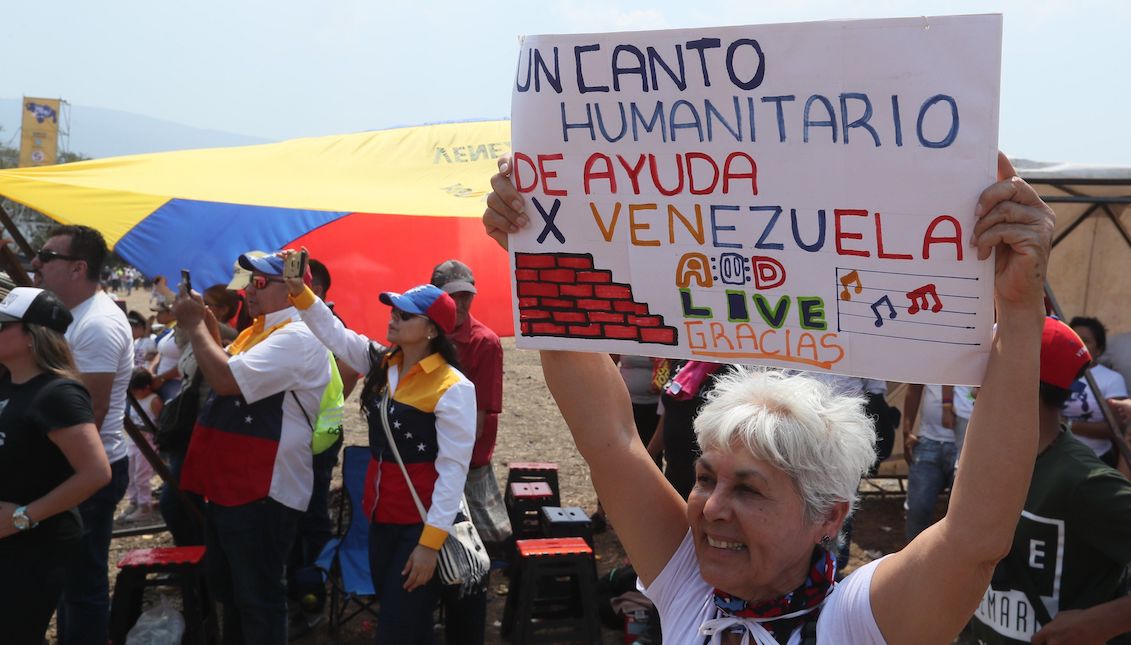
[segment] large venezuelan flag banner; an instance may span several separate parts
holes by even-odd
[[[513,335],[507,255],[484,234],[480,219],[497,157],[510,151],[510,121],[486,121],[442,124],[297,140],[258,146],[194,150],[110,158],[58,166],[0,170],[0,194],[64,223],[83,224],[99,229],[115,252],[149,276],[163,275],[176,285],[181,268],[191,269],[197,290],[229,281],[236,256],[245,251],[306,247],[331,270],[333,284],[328,297],[349,326],[376,339],[384,339],[389,309],[376,301],[380,290],[400,291],[429,280],[433,265],[450,258],[459,258],[475,270],[479,291],[473,314],[502,336]]]

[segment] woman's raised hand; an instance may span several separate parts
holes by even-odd
[[[977,218],[971,243],[978,248],[978,259],[987,259],[996,246],[995,288],[998,306],[1028,306],[1043,302],[1043,291],[1056,216],[1050,207],[1042,201],[1033,188],[1018,176],[1006,156],[998,152],[998,182],[985,189],[980,195],[975,212]]]
[[[524,211],[524,201],[510,180],[513,164],[511,155],[506,155],[498,159],[499,172],[491,178],[492,191],[487,198],[487,206],[482,218],[486,233],[504,249],[508,249],[508,234],[516,232],[528,224],[529,220]]]
[[[286,284],[289,295],[297,297],[305,290],[305,284],[301,276],[296,278],[290,278],[284,277],[284,283]],[[285,265],[291,256],[300,252],[289,249],[283,249],[279,254]],[[304,246],[301,251],[306,251]]]

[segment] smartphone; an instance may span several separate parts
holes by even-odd
[[[305,249],[297,253],[292,253],[287,256],[284,267],[284,277],[289,278],[302,278],[305,274],[308,258],[308,253]]]
[[[181,269],[181,287],[184,291],[185,294],[191,294],[192,290],[191,277],[189,269]]]

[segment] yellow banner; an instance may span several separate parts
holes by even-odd
[[[58,137],[61,101],[58,99],[24,98],[22,104],[23,108],[21,132],[21,140],[19,162],[19,167],[27,167],[53,165],[57,162]]]

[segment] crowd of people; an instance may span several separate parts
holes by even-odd
[[[550,351],[540,355],[547,383],[588,467],[601,505],[593,521],[613,524],[670,643],[947,643],[967,625],[983,643],[1105,642],[1131,630],[1131,484],[1115,470],[1120,458],[1100,403],[1107,400],[1124,423],[1131,410],[1122,376],[1096,363],[1107,343],[1104,325],[1091,317],[1062,322],[1045,316],[1042,290],[1051,241],[1053,213],[1001,158],[1000,180],[981,193],[974,243],[983,259],[996,247],[996,332],[982,388],[910,384],[901,413],[887,405],[885,381],[688,361]],[[437,557],[456,521],[469,518],[492,553],[505,557],[514,542],[492,463],[502,405],[503,355],[499,337],[470,314],[477,289],[472,269],[457,259],[442,261],[417,287],[375,296],[391,312],[385,344],[356,332],[333,310],[329,269],[312,258],[301,275],[287,274],[297,252],[248,250],[235,260],[232,280],[195,293],[155,278],[148,314],[123,310],[101,287],[107,247],[97,230],[63,225],[53,231],[33,261],[35,287],[14,288],[0,306],[0,572],[0,618],[5,642],[40,643],[54,613],[59,643],[106,643],[109,626],[108,553],[119,501],[129,497],[123,523],[161,517],[177,545],[204,545],[208,592],[221,609],[223,642],[280,643],[318,623],[324,608],[300,601],[320,552],[331,536],[328,494],[342,447],[346,401],[356,387],[371,452],[361,510],[370,521],[369,562],[379,610],[377,643],[431,643],[436,605],[443,604],[447,643],[483,643],[486,634],[487,578],[459,588],[439,583]],[[908,470],[906,547],[843,575],[859,484],[888,455],[900,427]],[[529,224],[503,158],[483,218],[487,233],[506,248],[507,234]],[[149,447],[160,454],[172,475],[155,500]],[[936,499],[950,488],[948,511],[936,519]],[[1082,377],[1090,366],[1098,398]]]
[[[360,381],[362,411],[370,422],[372,460],[364,510],[372,523],[372,571],[383,609],[377,629],[380,642],[416,642],[431,637],[431,604],[444,600],[452,642],[484,642],[487,579],[458,594],[448,594],[433,576],[437,554],[464,501],[488,546],[498,553],[510,537],[510,527],[491,465],[502,395],[502,350],[498,337],[470,314],[476,290],[472,269],[455,259],[438,264],[429,284],[379,297],[391,310],[387,347],[348,330],[326,299],[332,281],[326,265],[312,258],[302,279],[283,280],[284,252],[249,251],[238,257],[231,282],[193,293],[173,291],[162,277],[155,279],[148,314],[123,310],[99,281],[108,250],[99,232],[81,225],[54,229],[33,262],[35,288],[15,288],[0,306],[0,329],[18,335],[0,343],[0,361],[8,370],[0,388],[0,507],[0,623],[19,626],[4,642],[39,643],[54,612],[59,643],[106,643],[109,626],[108,554],[117,506],[128,495],[121,523],[163,518],[177,545],[203,544],[209,593],[220,605],[225,642],[286,642],[288,634],[315,625],[323,609],[297,602],[296,589],[332,534],[328,505],[330,482],[341,451],[345,400]],[[154,503],[153,469],[137,439],[158,451],[173,475]],[[398,473],[378,418],[389,417],[411,481]],[[407,494],[414,485],[428,511],[422,519]],[[30,595],[20,582],[30,579],[45,581]]]

